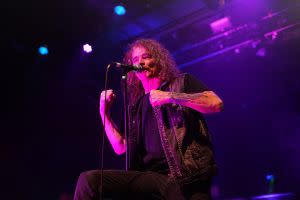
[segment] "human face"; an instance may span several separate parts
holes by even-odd
[[[138,46],[133,48],[131,60],[133,65],[142,65],[145,69],[144,71],[136,73],[137,77],[141,80],[149,78],[157,77],[160,70],[160,69],[155,63],[155,61],[151,54],[143,47],[142,46]]]

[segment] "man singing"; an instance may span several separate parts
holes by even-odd
[[[223,107],[222,100],[211,90],[194,77],[188,74],[180,73],[168,50],[155,40],[149,39],[140,39],[130,44],[123,61],[127,64],[143,66],[144,70],[140,72],[128,72],[129,125],[128,145],[129,157],[129,170],[103,170],[102,192],[100,188],[100,170],[94,170],[81,173],[77,184],[74,200],[97,200],[100,196],[115,199],[197,199],[203,200],[211,199],[210,190],[211,179],[217,169],[214,159],[212,146],[208,129],[202,113],[211,113],[220,112]],[[103,122],[105,118],[105,130],[108,138],[115,152],[120,155],[126,152],[126,141],[124,136],[115,124],[110,116],[110,109],[116,97],[112,90],[107,90],[107,99],[104,98],[105,91],[101,91],[99,111]]]

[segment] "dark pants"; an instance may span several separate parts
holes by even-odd
[[[103,186],[102,199],[150,199],[166,199],[175,200],[180,199],[203,200],[207,200],[211,199],[210,194],[210,182],[198,182],[180,187],[173,181],[170,180],[168,176],[153,172],[126,171],[116,170],[103,170]],[[100,200],[100,170],[91,170],[93,171],[82,172],[78,180],[74,197],[74,200]]]

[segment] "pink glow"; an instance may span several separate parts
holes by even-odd
[[[211,23],[210,22],[210,26],[213,32],[215,33],[219,32],[223,32],[226,29],[231,28],[231,26],[232,26],[229,18],[227,17],[223,17],[225,18],[222,18]]]
[[[266,55],[266,49],[263,47],[259,49],[258,50],[256,53],[257,56],[260,57],[265,57]]]

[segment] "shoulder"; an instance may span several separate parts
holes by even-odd
[[[177,80],[181,80],[188,81],[190,80],[197,81],[195,80],[200,81],[197,77],[191,74],[187,73],[181,73],[174,79]]]
[[[187,79],[190,79],[191,75],[187,73],[182,73],[178,74],[173,80],[170,80],[171,83],[177,83],[175,82],[179,83],[178,82],[184,83]]]
[[[184,87],[185,92],[189,93],[193,93],[206,91],[210,90],[199,78],[193,75],[188,73],[184,73]]]
[[[176,76],[176,77],[169,81],[168,82],[166,90],[168,91],[179,92],[184,92],[185,90],[186,84],[186,80],[190,79],[189,78],[189,74],[187,73],[181,73]]]

